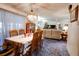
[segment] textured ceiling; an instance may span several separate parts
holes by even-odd
[[[10,6],[11,6],[11,7],[16,9],[22,12],[29,14],[31,10],[31,7],[34,11],[34,13],[39,15],[40,16],[44,17],[51,20],[54,20],[59,19],[57,20],[64,19],[69,19],[69,13],[68,8],[69,4],[63,3],[64,4],[60,3],[22,3],[24,4],[20,3],[12,3],[14,4],[11,3],[9,4],[5,4]]]

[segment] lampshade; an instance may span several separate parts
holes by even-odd
[[[63,29],[66,33],[68,29],[68,26],[64,26]]]

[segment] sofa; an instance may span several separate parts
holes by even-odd
[[[55,29],[43,29],[43,37],[46,38],[59,39],[60,41],[61,37],[61,33],[63,33],[59,30]]]

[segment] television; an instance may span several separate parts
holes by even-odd
[[[52,29],[56,28],[56,25],[50,25],[51,30]]]
[[[55,29],[56,27],[56,25],[47,25],[43,28],[48,29]]]

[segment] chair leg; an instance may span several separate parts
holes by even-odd
[[[37,56],[38,54],[38,50],[36,50],[31,53],[35,55],[33,56]]]

